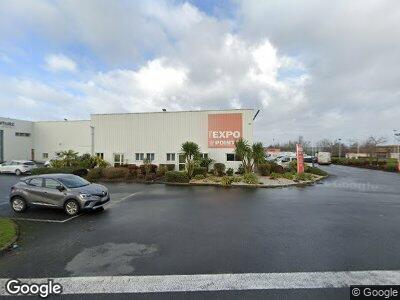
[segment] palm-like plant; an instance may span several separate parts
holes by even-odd
[[[192,177],[195,165],[195,161],[200,155],[200,149],[199,147],[196,143],[188,141],[184,143],[183,143],[181,147],[181,150],[185,158],[186,162],[186,168],[189,178],[191,178]]]
[[[242,138],[235,142],[235,154],[237,158],[241,160],[244,169],[246,173],[252,172],[254,165],[261,164],[264,160],[264,148],[261,142],[256,143],[251,146],[247,141]]]
[[[256,166],[260,164],[265,162],[265,152],[263,144],[260,142],[258,142],[253,144],[252,149],[253,159],[254,163]]]
[[[68,150],[66,151],[62,151],[57,154],[57,155],[62,163],[64,167],[71,167],[76,165],[78,160],[78,152],[76,152],[72,150]]]
[[[246,173],[252,171],[252,166],[251,162],[252,158],[252,148],[247,141],[241,138],[235,142],[235,154],[238,159],[242,161],[242,164],[244,169]]]

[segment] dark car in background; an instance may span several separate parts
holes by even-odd
[[[13,210],[19,213],[24,211],[30,206],[35,206],[52,207],[62,209],[70,216],[76,215],[83,210],[100,210],[104,208],[104,205],[110,201],[110,196],[107,188],[101,185],[91,183],[78,176],[69,174],[43,174],[45,175],[31,176],[22,179],[16,184],[11,187],[10,196],[10,203]]]

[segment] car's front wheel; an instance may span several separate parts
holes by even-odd
[[[18,169],[16,169],[15,171],[15,175],[19,176],[23,173]]]
[[[13,199],[12,197],[11,204],[12,208],[15,212],[20,213],[25,211],[27,207],[26,201],[23,198],[19,197],[14,197]]]
[[[70,216],[74,216],[78,214],[80,209],[79,206],[78,202],[75,200],[67,200],[67,201],[64,206],[66,214],[68,214]]]

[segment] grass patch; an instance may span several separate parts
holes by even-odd
[[[17,235],[17,229],[16,225],[12,220],[5,218],[0,218],[0,250],[10,245],[10,243],[14,241]]]

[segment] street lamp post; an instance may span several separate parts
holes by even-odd
[[[338,139],[339,143],[339,160],[341,157],[341,138]]]

